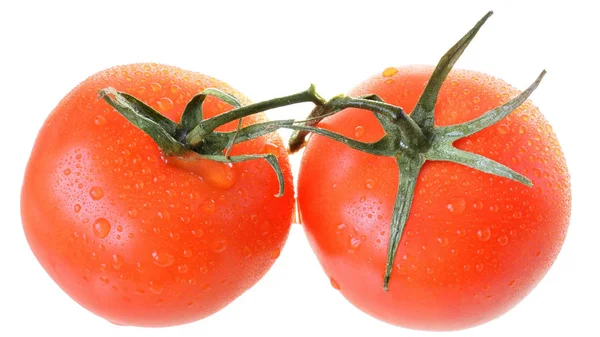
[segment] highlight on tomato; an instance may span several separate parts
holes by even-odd
[[[281,138],[273,130],[280,122],[269,122],[261,111],[299,101],[313,99],[312,89],[298,95],[255,104],[225,83],[201,74],[166,65],[143,63],[118,66],[100,72],[88,78],[72,90],[52,112],[39,132],[28,163],[22,188],[21,207],[24,232],[35,257],[51,277],[71,298],[90,311],[116,324],[143,326],[171,326],[199,320],[220,310],[256,283],[270,269],[283,247],[289,233],[294,207],[294,191],[289,160]]]
[[[292,153],[305,145],[297,184],[299,212],[310,243],[332,285],[349,301],[367,314],[394,325],[423,330],[458,330],[485,323],[505,313],[527,296],[548,271],[558,255],[568,229],[571,205],[570,179],[564,156],[550,124],[528,98],[541,81],[545,70],[530,87],[521,92],[500,79],[471,70],[451,70],[454,64],[489,16],[490,12],[443,56],[436,67],[420,66],[391,67],[359,84],[346,96],[339,96],[313,110],[309,123],[290,127],[297,131],[289,143]],[[308,132],[314,133],[305,143]]]

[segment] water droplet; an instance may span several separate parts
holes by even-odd
[[[94,119],[94,124],[98,126],[102,126],[106,124],[107,122],[106,118],[105,117],[101,115],[96,115]]]
[[[366,187],[369,189],[373,189],[375,185],[375,181],[372,179],[367,179],[366,182]]]
[[[279,147],[275,144],[268,142],[267,141],[264,145],[262,153],[269,153],[278,156],[280,152]]]
[[[128,210],[128,215],[130,218],[134,218],[137,217],[138,212],[137,209],[133,208],[132,208]]]
[[[177,267],[178,272],[183,274],[187,272],[188,270],[188,266],[186,264],[182,264]]]
[[[477,96],[473,98],[473,102],[474,104],[478,104],[481,100],[479,96]]]
[[[524,125],[521,125],[519,128],[519,133],[524,134],[526,133],[527,129],[528,128]]]
[[[104,194],[104,192],[102,188],[97,186],[95,186],[91,188],[89,192],[90,195],[93,200],[99,200],[103,198]]]
[[[157,102],[158,109],[162,112],[166,112],[172,109],[174,105],[171,99],[167,98],[168,97],[164,97],[160,99]]]
[[[482,263],[476,264],[476,267],[475,267],[478,272],[481,272],[484,268],[484,264]]]
[[[522,217],[522,213],[520,212],[517,212],[513,213],[513,218],[518,219],[520,219]]]
[[[516,280],[511,280],[508,285],[509,287],[513,287],[516,283]]]
[[[500,134],[507,134],[510,130],[510,129],[506,124],[502,124],[498,126],[497,129]]]
[[[245,246],[242,250],[242,255],[246,258],[250,257],[252,253],[251,249],[247,246]]]
[[[537,251],[539,252],[536,252],[535,256],[538,257],[542,256],[541,255],[541,251]]]
[[[330,283],[333,288],[337,290],[340,290],[340,286],[338,282],[332,277],[330,277]]]
[[[72,173],[71,169],[68,168],[63,171],[64,175],[68,175],[67,176],[71,174]]]
[[[358,126],[354,128],[355,134],[355,138],[357,138],[358,139],[363,137],[365,133],[365,128],[362,126]]]
[[[217,239],[210,244],[210,247],[213,252],[218,253],[223,252],[227,247],[227,241],[224,239]]]
[[[444,247],[448,246],[448,244],[449,242],[447,238],[442,236],[443,237],[438,237],[437,240],[443,248]]]
[[[112,267],[116,270],[120,269],[123,265],[124,264],[124,260],[121,256],[117,254],[113,254],[112,259]]]
[[[189,249],[184,249],[183,252],[183,256],[186,258],[190,258],[192,255],[192,251]]]
[[[161,282],[157,281],[150,281],[149,284],[149,290],[155,294],[161,294],[163,291],[163,285]]]
[[[81,206],[80,204],[75,204],[74,207],[74,212],[76,213],[80,212],[82,207]]]
[[[483,228],[478,230],[477,232],[477,236],[479,240],[484,242],[489,240],[491,236],[491,231],[489,227],[485,227]]]
[[[101,282],[105,284],[109,284],[110,282],[109,278],[105,277],[101,277],[99,278]]]
[[[109,221],[104,218],[99,218],[97,219],[96,219],[93,225],[93,232],[96,237],[101,238],[105,238],[109,233],[111,229],[111,225],[110,225]]]
[[[179,86],[175,85],[171,85],[170,89],[173,94],[176,94],[180,92],[181,90],[181,88]]]
[[[509,240],[507,236],[505,235],[503,235],[498,238],[498,240],[499,244],[503,246],[505,246],[508,242]]]
[[[202,228],[199,228],[192,230],[192,234],[197,237],[200,238],[204,235],[204,230]]]
[[[393,67],[389,67],[383,70],[382,75],[384,77],[390,77],[398,73],[398,69],[397,69]]]
[[[161,90],[162,88],[160,84],[158,83],[151,83],[149,84],[153,92],[157,92]]]
[[[152,253],[153,263],[158,266],[161,267],[168,267],[172,265],[175,261],[175,257],[172,255],[166,252],[162,251],[153,251]]]
[[[466,207],[466,203],[464,198],[461,197],[454,200],[450,203],[447,206],[448,210],[454,215],[461,215],[464,211]]]
[[[528,119],[530,119],[528,115],[523,115],[522,114],[521,119],[526,122],[530,120]]]
[[[280,256],[281,250],[278,248],[277,248],[270,252],[272,253],[270,254],[272,259],[276,259]]]
[[[350,237],[349,243],[352,248],[354,249],[358,249],[362,243],[360,239],[356,237]]]
[[[205,214],[207,215],[211,215],[215,213],[216,208],[215,203],[215,201],[211,199],[205,199],[199,206],[199,210]]]

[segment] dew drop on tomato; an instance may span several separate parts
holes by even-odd
[[[333,288],[337,290],[340,290],[340,286],[338,282],[332,277],[330,277],[330,283]]]
[[[438,237],[437,241],[438,241],[441,246],[444,247],[448,246],[449,241],[447,237],[441,236],[443,237]]]
[[[498,126],[497,129],[500,134],[506,134],[510,131],[509,127],[505,124],[502,124]]]
[[[200,238],[204,236],[204,230],[202,228],[199,228],[192,230],[192,234],[198,238]]]
[[[95,186],[90,189],[89,193],[92,199],[97,201],[98,200],[102,199],[104,195],[104,192],[102,188],[97,186]]]
[[[113,254],[112,259],[112,265],[113,269],[117,270],[121,268],[122,267],[124,263],[124,258],[117,254]]]
[[[187,273],[188,269],[188,266],[186,264],[182,264],[177,267],[178,272],[182,274],[183,274]]]
[[[162,251],[156,251],[152,252],[153,263],[158,266],[161,267],[168,267],[172,265],[175,261],[175,260],[174,256],[166,252]]]
[[[128,213],[127,213],[130,218],[134,218],[137,217],[138,212],[137,209],[133,208],[132,208],[128,210]]]
[[[489,227],[485,227],[483,228],[478,230],[477,232],[477,236],[480,241],[484,241],[484,242],[489,240],[491,236],[491,231]]]
[[[390,77],[398,73],[398,69],[393,67],[389,67],[383,70],[382,75],[384,77]]]
[[[158,109],[162,112],[166,112],[170,111],[173,107],[174,105],[171,99],[167,98],[168,97],[164,97],[160,99],[157,102]]]
[[[161,282],[157,281],[150,281],[149,284],[149,289],[152,293],[157,294],[161,294],[163,291],[163,285]]]
[[[464,211],[466,207],[466,202],[464,198],[457,198],[447,205],[448,210],[454,215],[461,215]]]
[[[357,138],[358,139],[363,137],[365,133],[365,129],[364,127],[359,125],[360,126],[355,127],[354,131],[355,133],[355,138]]]
[[[349,244],[352,249],[356,249],[360,248],[361,243],[362,243],[360,239],[356,237],[351,236],[349,239]]]
[[[218,253],[223,252],[227,247],[227,241],[224,239],[217,239],[210,244],[210,247],[213,252]]]
[[[498,242],[501,246],[505,246],[508,242],[509,240],[507,236],[505,235],[503,235],[498,238]]]
[[[280,256],[281,250],[278,248],[277,248],[270,252],[272,253],[270,254],[272,259],[276,259]]]
[[[111,226],[109,221],[107,219],[103,218],[98,218],[93,224],[93,225],[92,229],[95,236],[99,238],[104,238],[108,235],[111,230]]]
[[[105,117],[101,115],[97,115],[94,119],[94,124],[98,126],[102,126],[106,124],[107,122],[106,118]]]
[[[264,145],[262,153],[269,153],[275,155],[279,155],[279,146],[278,146],[275,144],[268,142],[267,141]]]
[[[158,83],[150,83],[150,86],[153,92],[159,92],[162,88],[160,84]]]
[[[372,179],[367,179],[366,182],[366,187],[369,189],[373,189],[375,185],[375,181]]]
[[[206,215],[210,215],[214,214],[216,209],[215,202],[213,199],[205,199],[199,206],[199,211]]]

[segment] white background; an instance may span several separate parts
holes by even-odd
[[[457,336],[516,336],[571,333],[577,336],[597,335],[599,292],[600,222],[597,215],[599,200],[597,130],[600,123],[598,103],[599,53],[597,49],[600,28],[593,1],[418,1],[374,1],[346,2],[280,1],[270,4],[259,1],[164,2],[104,1],[57,1],[1,1],[0,10],[0,109],[3,124],[0,133],[3,154],[0,179],[2,226],[0,237],[0,335],[99,336],[304,336],[327,334],[345,336],[432,336],[436,333],[413,331],[387,325],[358,311],[331,287],[307,243],[300,225],[295,225],[282,255],[264,279],[224,310],[204,320],[176,328],[148,329],[115,326],[82,309],[54,284],[33,257],[23,235],[19,211],[20,188],[25,165],[38,130],[47,115],[67,92],[89,75],[113,65],[146,61],[165,63],[200,72],[222,79],[256,101],[300,91],[313,82],[326,97],[346,91],[363,79],[390,66],[417,63],[432,64],[489,9],[496,11],[456,66],[479,70],[502,78],[519,88],[524,88],[545,68],[549,73],[532,98],[551,122],[566,154],[573,185],[573,210],[569,234],[558,260],[539,286],[518,306],[500,318],[476,328],[440,335]],[[270,113],[273,118],[301,118],[311,107],[302,105]]]

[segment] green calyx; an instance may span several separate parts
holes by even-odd
[[[406,114],[402,108],[387,104],[375,95],[356,98],[338,96],[321,106],[317,106],[311,113],[309,121],[301,125],[290,125],[285,127],[295,130],[289,142],[290,152],[298,151],[304,144],[306,136],[310,133],[322,135],[341,142],[353,148],[367,153],[395,158],[398,167],[400,179],[390,226],[390,233],[385,271],[383,281],[383,287],[387,292],[398,247],[408,219],[418,176],[423,165],[427,160],[436,161],[448,161],[464,165],[480,171],[517,181],[530,187],[532,183],[528,178],[497,162],[482,156],[457,149],[452,145],[456,140],[466,137],[497,123],[525,102],[539,84],[546,72],[542,72],[531,86],[520,94],[503,105],[487,112],[472,121],[450,126],[438,127],[434,125],[434,111],[439,91],[442,84],[458,59],[484,23],[493,13],[489,12],[460,40],[442,57],[433,72],[418,102],[410,115]],[[319,120],[334,112],[351,107],[373,111],[386,133],[381,139],[372,143],[365,143],[353,140],[333,132],[316,127]]]
[[[285,188],[282,170],[276,156],[272,154],[254,154],[230,156],[230,151],[233,145],[265,135],[285,126],[294,124],[295,120],[283,120],[260,123],[242,127],[242,118],[271,109],[304,102],[312,102],[319,105],[325,101],[315,92],[314,85],[309,88],[299,93],[245,106],[241,105],[238,99],[233,96],[216,89],[209,88],[193,97],[186,106],[182,115],[180,123],[176,123],[165,117],[148,105],[127,93],[120,92],[112,88],[106,88],[99,91],[99,96],[103,99],[130,122],[150,136],[156,143],[165,155],[169,157],[179,157],[191,152],[196,153],[198,158],[227,163],[232,163],[258,159],[266,160],[276,173],[279,185],[277,196],[282,196]],[[204,101],[208,96],[213,96],[230,105],[235,109],[211,118],[204,119],[202,108]],[[226,132],[215,132],[219,126],[238,120],[238,126],[236,131]]]

